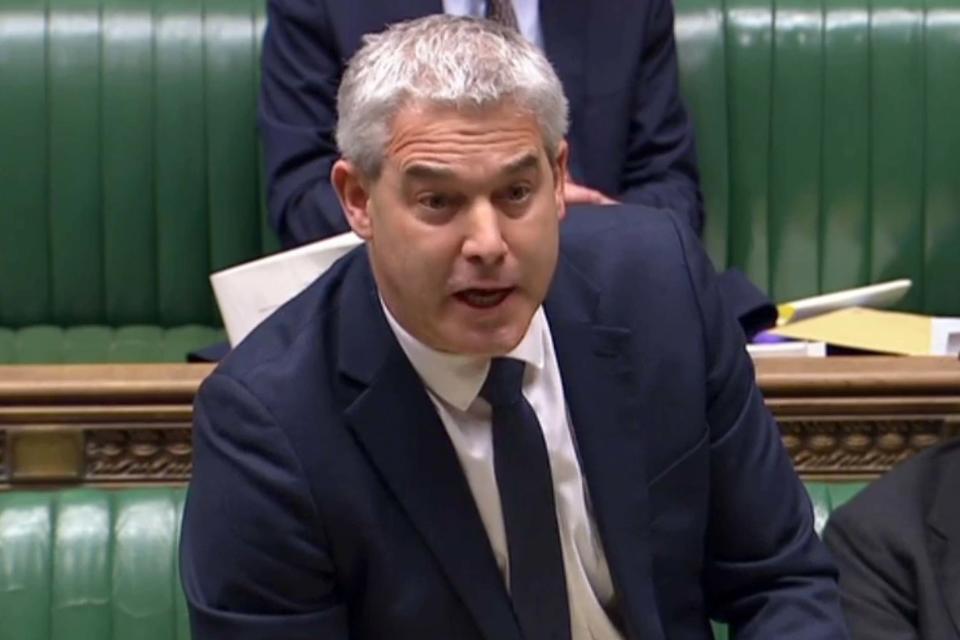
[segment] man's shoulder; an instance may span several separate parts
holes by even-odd
[[[942,471],[952,465],[960,465],[960,438],[928,449],[900,464],[873,482],[857,495],[833,513],[828,524],[828,529],[844,529],[855,528],[876,537],[903,536],[922,529],[936,482]]]
[[[692,236],[692,229],[688,233],[683,226],[685,222],[676,214],[668,210],[633,204],[611,205],[578,205],[570,206],[561,228],[561,245],[566,250],[593,249],[597,251],[607,251],[618,246],[628,248],[665,246],[669,248],[679,248],[678,242],[682,242],[686,236]]]
[[[583,206],[571,207],[561,227],[561,255],[586,274],[595,273],[600,277],[608,279],[622,273],[644,273],[659,282],[685,274],[691,252],[698,254],[699,241],[683,219],[670,211],[637,205],[627,204],[606,206]]]

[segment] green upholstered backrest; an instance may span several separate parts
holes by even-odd
[[[277,245],[265,226],[255,119],[259,42],[264,27],[263,0],[5,0],[0,5],[0,203],[0,362],[182,359],[181,352],[220,336],[207,276],[211,271],[258,256]],[[676,0],[681,83],[696,126],[708,221],[705,241],[718,266],[740,266],[778,301],[899,276],[911,276],[916,284],[903,306],[941,314],[960,314],[960,294],[954,280],[960,268],[960,95],[960,0]]]
[[[114,491],[76,490],[48,493],[17,491],[0,494],[0,640],[188,640],[190,636],[178,570],[178,535],[184,495],[184,489],[130,489]]]
[[[185,492],[182,487],[108,490],[79,489],[48,492],[18,491],[0,492],[0,640],[186,640],[190,637],[184,597],[180,586],[177,556],[179,529]],[[829,512],[863,487],[863,483],[808,483],[820,530]],[[718,625],[717,636],[724,639],[726,631]]]
[[[163,327],[219,324],[207,278],[211,271],[253,258],[274,245],[263,223],[259,158],[255,122],[259,43],[264,21],[262,0],[4,0],[0,8],[0,227],[0,327],[101,325],[109,327],[144,325]]]
[[[695,121],[708,222],[705,240],[717,264],[740,266],[777,301],[898,277],[911,277],[915,284],[902,307],[931,313],[960,315],[960,118],[960,0],[677,0],[676,28],[683,90]]]

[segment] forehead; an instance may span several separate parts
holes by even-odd
[[[479,108],[473,107],[463,108],[433,105],[412,105],[402,108],[393,119],[390,138],[386,151],[386,158],[402,170],[411,165],[422,163],[433,164],[447,164],[505,162],[522,155],[542,156],[544,151],[542,133],[534,115],[510,101],[492,106]]]

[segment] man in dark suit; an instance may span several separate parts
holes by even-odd
[[[343,153],[331,176],[351,226],[366,241],[246,338],[203,384],[195,404],[194,469],[183,521],[181,570],[195,638],[283,639],[702,640],[711,637],[709,618],[728,621],[737,638],[844,639],[834,571],[813,529],[812,509],[756,387],[740,331],[718,296],[715,275],[688,225],[666,212],[637,207],[590,207],[567,216],[563,195],[567,109],[560,82],[541,53],[513,31],[481,20],[434,16],[394,27],[368,43],[351,61],[340,89],[337,139]]]
[[[824,536],[840,568],[841,600],[852,637],[859,640],[960,640],[960,439],[954,439],[916,455],[883,476],[834,513],[828,522]]]
[[[703,214],[697,174],[693,130],[679,96],[671,0],[514,0],[522,31],[542,46],[561,77],[571,108],[570,171],[567,187],[568,202],[621,201],[674,210],[686,219],[699,235],[703,228]],[[364,34],[379,32],[389,23],[445,11],[479,10],[483,2],[439,0],[268,0],[268,23],[263,46],[259,121],[265,154],[270,219],[285,248],[348,231],[348,226],[328,175],[339,155],[333,136],[337,119],[336,92],[346,62],[360,45]]]

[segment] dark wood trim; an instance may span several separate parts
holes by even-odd
[[[191,459],[190,430],[193,397],[200,383],[213,370],[210,365],[143,365],[44,365],[0,366],[0,488],[80,484],[111,486],[183,483],[189,479]],[[909,358],[861,356],[820,359],[767,359],[756,361],[758,381],[770,409],[779,421],[785,444],[799,472],[806,478],[855,479],[874,477],[919,450],[960,434],[960,362],[952,358]]]
[[[81,405],[88,404],[103,406],[134,404],[191,404],[199,383],[214,369],[212,364],[113,364],[109,365],[15,365],[0,366],[0,407]]]

